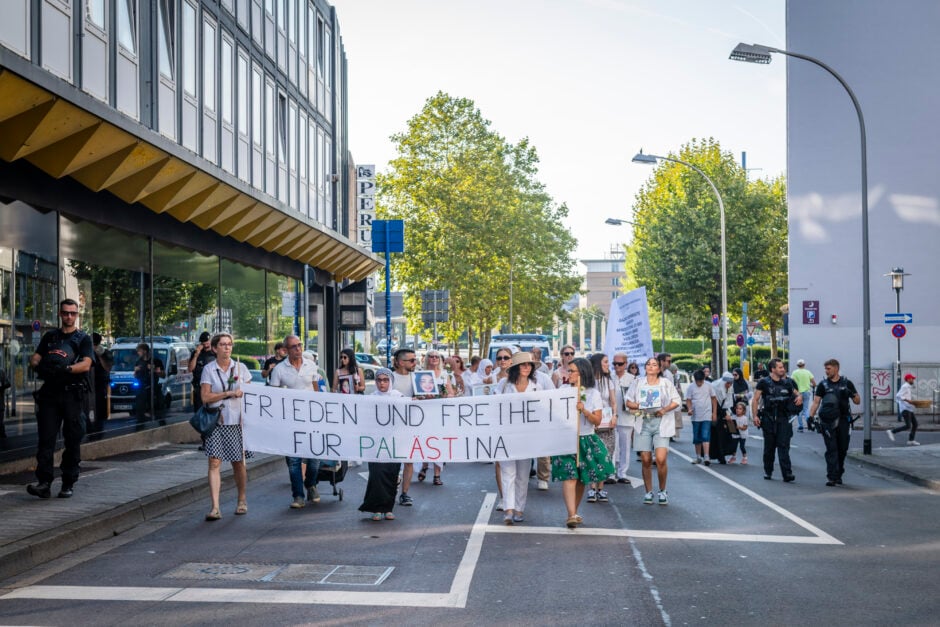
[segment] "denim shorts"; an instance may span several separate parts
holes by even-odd
[[[642,429],[634,434],[634,450],[638,452],[649,452],[655,449],[665,448],[669,447],[669,438],[660,435],[660,425],[663,417],[649,417],[642,420]]]
[[[693,444],[698,444],[705,443],[710,441],[711,423],[710,419],[703,421],[692,421],[693,431]]]

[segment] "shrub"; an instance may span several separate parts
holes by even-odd
[[[234,355],[233,353],[232,358],[236,359],[244,364],[249,369],[260,369],[261,367],[259,360],[254,357],[246,355]]]

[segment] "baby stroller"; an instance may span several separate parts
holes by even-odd
[[[343,501],[343,488],[337,488],[337,484],[343,481],[348,469],[348,461],[322,460],[320,464],[317,475],[317,481],[328,482],[333,488],[333,496],[338,496],[339,501]]]

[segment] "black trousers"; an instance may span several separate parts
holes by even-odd
[[[913,412],[905,410],[900,414],[906,425],[891,429],[892,433],[899,433],[910,429],[909,441],[915,439],[918,426],[918,422]]]
[[[831,481],[840,480],[844,472],[844,461],[849,447],[850,431],[850,423],[846,417],[840,417],[834,426],[829,427],[824,421],[822,434],[826,448],[825,457],[827,468],[827,478]]]
[[[66,390],[49,390],[44,393],[45,386],[36,396],[38,437],[36,477],[40,483],[51,483],[54,478],[54,456],[56,441],[60,428],[63,434],[64,448],[60,466],[63,486],[71,486],[79,479],[81,458],[80,446],[85,433],[84,418],[82,414],[83,400],[81,394]]]
[[[773,474],[775,452],[778,459],[781,471],[784,478],[792,476],[792,470],[789,450],[793,432],[791,422],[785,417],[781,416],[777,418],[767,418],[761,417],[761,427],[764,439],[763,448],[763,461],[765,474],[769,476]]]

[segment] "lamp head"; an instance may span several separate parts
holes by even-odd
[[[605,220],[605,224],[617,226],[623,224],[623,221],[619,219],[612,218],[608,218]]]
[[[730,54],[729,59],[739,61],[761,64],[768,64],[772,61],[770,53],[777,50],[770,47],[757,44],[751,44],[739,43]]]
[[[653,155],[645,154],[641,151],[632,158],[632,162],[636,163],[649,164],[655,165],[657,162],[657,157]]]

